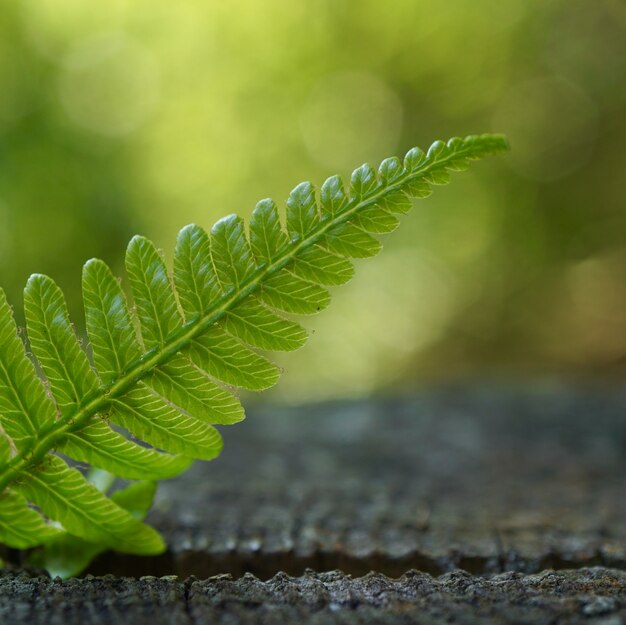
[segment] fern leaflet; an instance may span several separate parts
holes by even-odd
[[[280,313],[314,314],[327,306],[330,298],[326,287],[345,283],[354,274],[351,259],[375,256],[382,247],[373,235],[391,232],[411,206],[410,198],[428,196],[432,186],[449,182],[449,171],[466,169],[471,160],[506,150],[506,141],[499,135],[482,135],[434,143],[426,153],[414,147],[403,160],[388,158],[375,170],[365,164],[353,172],[348,193],[337,175],[326,180],[318,194],[309,182],[296,186],[287,200],[285,229],[275,204],[269,199],[256,204],[247,233],[242,220],[234,214],[217,221],[209,234],[194,224],[181,229],[177,239],[171,276],[159,251],[147,238],[136,236],[130,241],[126,255],[126,267],[134,303],[132,312],[118,281],[104,262],[95,258],[84,264],[82,286],[90,353],[81,347],[70,321],[63,293],[50,277],[33,274],[25,287],[24,304],[30,348],[42,376],[26,353],[4,293],[0,291],[0,542],[21,549],[52,541],[64,531],[95,544],[137,554],[155,554],[165,549],[160,534],[137,518],[124,495],[107,497],[58,454],[129,480],[155,481],[176,476],[195,459],[210,460],[220,453],[223,441],[215,426],[239,422],[245,415],[230,387],[261,390],[274,385],[280,370],[256,350],[294,350],[305,344],[306,331]]]

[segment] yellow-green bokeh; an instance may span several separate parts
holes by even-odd
[[[101,3],[72,0],[25,0],[0,6],[0,282],[18,309],[26,276],[35,271],[51,274],[66,291],[79,328],[82,323],[79,293],[80,265],[94,254],[105,259],[121,274],[124,243],[137,231],[150,236],[169,254],[178,228],[193,221],[207,227],[229,211],[248,217],[258,198],[271,196],[281,203],[295,184],[307,178],[318,184],[333,173],[348,175],[352,167],[448,136],[487,131],[507,132],[514,150],[509,157],[482,163],[415,207],[377,260],[359,262],[356,280],[335,292],[332,308],[304,324],[315,332],[305,350],[278,358],[287,373],[271,398],[295,400],[358,394],[463,375],[571,373],[620,375],[626,367],[626,204],[623,179],[626,161],[626,6],[619,0],[447,0],[363,0],[180,2],[117,0]]]

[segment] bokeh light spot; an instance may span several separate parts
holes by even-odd
[[[509,161],[512,167],[523,176],[540,181],[551,181],[572,173],[584,165],[591,157],[597,131],[597,107],[579,87],[560,78],[543,78],[516,85],[510,89],[496,110],[494,117],[494,125],[507,135],[513,148]]]
[[[74,123],[91,131],[106,135],[126,135],[142,125],[153,111],[159,99],[158,70],[149,53],[141,45],[120,33],[92,38],[79,44],[66,57],[59,84],[61,102],[67,114]]]
[[[373,73],[337,73],[326,76],[315,87],[301,115],[301,125],[304,141],[312,157],[323,166],[341,170],[354,166],[356,161],[374,160],[394,152],[401,132],[403,112],[401,101],[391,88]]]
[[[414,248],[388,248],[376,261],[359,267],[355,278],[345,287],[333,295],[334,315],[324,314],[309,320],[306,327],[315,331],[305,350],[278,361],[286,363],[286,383],[275,390],[276,396],[287,400],[300,399],[317,400],[332,396],[362,395],[377,384],[383,385],[391,383],[406,369],[417,355],[439,339],[446,329],[456,305],[454,277],[436,259]],[[320,380],[318,385],[310,385],[311,375]],[[405,280],[392,280],[389,276],[406,276]],[[299,366],[301,358],[306,360],[308,367]]]

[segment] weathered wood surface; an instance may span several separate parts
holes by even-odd
[[[150,521],[164,533],[171,550],[163,556],[145,559],[107,553],[92,566],[95,574],[179,576],[162,578],[90,577],[64,582],[7,571],[0,575],[0,625],[73,625],[121,623],[160,625],[198,625],[206,623],[403,623],[590,623],[597,625],[626,625],[626,393],[552,388],[501,391],[483,387],[466,387],[402,398],[304,407],[252,410],[248,421],[226,431],[224,456],[209,464],[199,463],[183,477],[163,485]]]
[[[458,571],[436,578],[412,570],[396,581],[376,573],[354,580],[339,573],[308,573],[296,579],[280,573],[265,583],[249,574],[235,581],[227,577],[199,581],[194,579],[150,578],[137,579],[112,577],[77,579],[63,583],[42,578],[0,576],[0,623],[8,625],[104,625],[131,623],[135,625],[275,624],[282,623],[318,624],[339,623],[352,625],[373,623],[438,625],[445,623],[500,625],[505,623],[623,625],[626,621],[626,572],[597,568],[571,571],[547,572],[530,576],[517,573],[507,573],[485,578]]]
[[[601,565],[626,569],[626,393],[613,390],[586,391],[551,387],[504,391],[482,386],[466,386],[402,398],[288,408],[251,410],[247,421],[226,430],[223,456],[211,463],[197,463],[189,473],[160,487],[159,503],[149,520],[163,532],[171,549],[168,554],[154,559],[107,555],[94,564],[93,573],[196,575],[199,579],[226,572],[238,576],[248,571],[266,580],[280,570],[298,576],[308,567],[318,571],[337,569],[359,576],[373,570],[395,577],[412,568],[437,575],[460,567],[475,574],[508,571],[536,572],[544,569]]]

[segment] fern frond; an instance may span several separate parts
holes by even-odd
[[[355,272],[350,259],[372,257],[382,248],[374,235],[393,231],[415,197],[427,197],[433,185],[448,183],[449,172],[467,168],[469,161],[507,149],[505,139],[493,134],[434,143],[427,153],[413,148],[403,160],[387,158],[376,171],[366,164],[353,172],[347,193],[339,176],[328,178],[318,193],[310,182],[299,184],[288,196],[284,229],[276,205],[270,200],[260,201],[252,213],[248,233],[241,218],[233,215],[220,219],[208,233],[194,224],[181,229],[176,242],[172,277],[154,244],[142,236],[133,237],[126,252],[126,268],[134,304],[131,310],[120,284],[103,261],[94,259],[84,265],[82,286],[89,347],[85,352],[73,329],[62,292],[50,277],[37,274],[29,279],[23,296],[30,348],[42,375],[27,354],[4,294],[0,292],[0,542],[22,549],[55,539],[60,527],[78,538],[131,553],[158,553],[165,547],[157,532],[137,519],[118,498],[105,496],[59,454],[130,480],[161,480],[182,472],[193,459],[212,459],[221,451],[222,439],[215,426],[239,422],[245,414],[232,389],[262,390],[275,384],[280,370],[257,350],[294,350],[305,344],[306,330],[280,313],[313,314],[326,307],[331,299],[326,287],[344,284]]]

